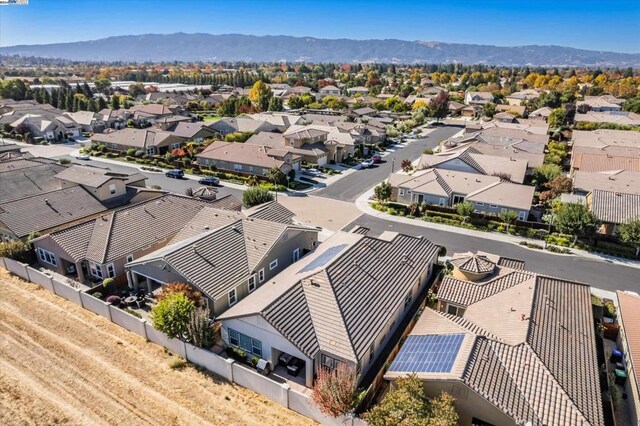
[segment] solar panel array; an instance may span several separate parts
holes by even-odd
[[[323,253],[304,267],[298,271],[300,273],[308,272],[324,266],[328,263],[338,254],[346,248],[349,244],[342,244],[334,246],[328,249]]]
[[[464,334],[448,334],[444,335],[412,335],[408,336],[404,344],[388,371],[402,372],[447,373],[451,371],[461,345],[464,338]]]

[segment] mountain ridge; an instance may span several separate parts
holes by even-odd
[[[279,35],[258,36],[235,34],[181,33],[167,34],[121,35],[86,41],[32,45],[21,45],[0,47],[0,54],[56,58],[79,61],[111,62],[118,61],[141,62],[147,61],[216,62],[225,61],[268,62],[285,61],[289,62],[390,63],[414,64],[431,63],[447,63],[480,64],[508,66],[589,66],[616,67],[640,66],[640,53],[625,53],[587,50],[553,45],[501,46],[439,42],[435,41],[413,41],[394,39],[375,39],[357,40],[345,38],[333,39]]]

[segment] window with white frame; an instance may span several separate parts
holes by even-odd
[[[37,248],[39,259],[46,263],[50,264],[54,266],[57,266],[57,261],[56,257],[53,253],[48,251],[41,248]]]
[[[116,185],[114,184],[110,184],[109,187],[109,191],[111,195],[115,194],[117,192]]]
[[[401,188],[399,190],[399,194],[400,196],[404,196],[405,194],[405,190]]]
[[[230,328],[228,330],[229,344],[244,350],[245,352],[256,356],[262,359],[262,344],[260,340],[252,338],[251,337]]]
[[[265,279],[265,272],[264,268],[259,270],[258,277],[259,282],[262,283]]]
[[[94,277],[101,279],[103,278],[103,274],[102,265],[93,262],[89,262],[89,267],[91,275]]]
[[[270,261],[269,268],[271,270],[275,269],[278,265],[278,259],[276,259],[271,262]]]
[[[248,279],[248,289],[249,293],[250,293],[256,289],[256,279],[255,275],[251,275]]]
[[[292,261],[295,262],[299,260],[300,258],[300,250],[299,248],[295,248],[297,249],[293,250],[292,257]]]
[[[107,277],[111,278],[115,277],[115,270],[114,265],[115,264],[111,263],[106,266],[107,273]]]
[[[155,148],[153,147],[148,147],[147,146],[146,151],[148,155],[152,155],[155,154]]]
[[[237,296],[236,289],[234,289],[230,291],[228,295],[228,302],[229,306],[233,306],[237,301]]]
[[[447,309],[447,313],[453,315],[461,317],[464,313],[464,308],[449,304],[448,303]]]
[[[439,204],[441,207],[446,205],[446,201],[445,198],[439,198]]]
[[[519,220],[524,221],[526,220],[526,212],[522,211],[520,211],[519,214]]]
[[[499,207],[498,206],[493,204],[490,204],[490,207],[495,209]]]
[[[476,202],[476,204],[475,202],[476,206],[484,206],[484,203],[482,202]]]
[[[134,256],[132,254],[128,254],[126,258],[126,262],[129,263],[133,261],[134,260]]]

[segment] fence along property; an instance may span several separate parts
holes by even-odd
[[[227,358],[222,357],[208,350],[196,347],[179,339],[172,339],[154,328],[151,324],[67,284],[59,281],[50,275],[11,259],[0,257],[0,267],[6,269],[12,274],[37,285],[90,311],[154,343],[166,348],[190,362],[206,369],[229,381],[254,391],[287,408],[322,424],[334,426],[363,426],[367,424],[361,419],[345,417],[333,418],[321,413],[308,396],[294,390],[287,383],[279,383]]]

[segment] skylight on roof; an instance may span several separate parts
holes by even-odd
[[[336,246],[335,246],[328,249],[308,264],[298,271],[298,273],[310,272],[326,265],[349,245],[347,244],[341,244]]]
[[[405,342],[389,369],[390,372],[441,373],[450,373],[464,338],[464,334],[448,334],[446,335],[410,335]]]

